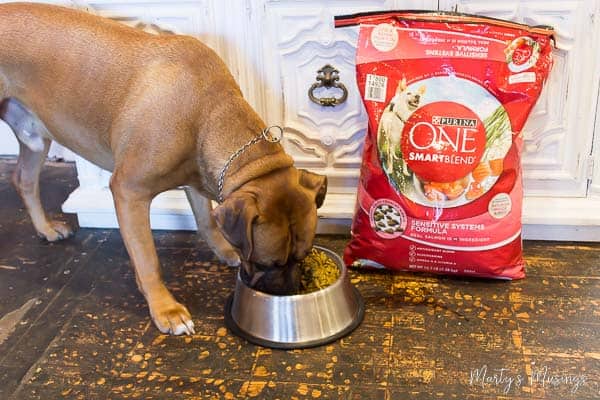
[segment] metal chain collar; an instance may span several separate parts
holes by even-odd
[[[251,146],[262,139],[272,143],[277,143],[281,141],[283,134],[283,127],[276,125],[272,125],[262,130],[261,133],[238,149],[235,153],[232,154],[224,165],[219,174],[218,181],[218,195],[217,199],[219,203],[223,202],[223,194],[222,194],[224,183],[225,175],[232,162]],[[279,131],[274,133],[271,131],[274,127]]]

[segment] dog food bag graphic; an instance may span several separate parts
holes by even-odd
[[[351,239],[344,253],[345,262],[350,265],[507,279],[524,278],[521,231],[522,187],[520,154],[523,142],[521,131],[530,112],[539,96],[552,64],[552,28],[544,26],[534,27],[496,19],[455,13],[392,11],[335,17],[335,27],[359,25],[356,60],[357,82],[368,116],[368,132],[366,136]]]

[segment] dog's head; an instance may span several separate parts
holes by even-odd
[[[408,86],[405,77],[399,83],[392,103],[390,109],[404,119],[406,118],[419,107],[421,96],[425,93],[426,87],[422,86],[415,92],[408,90]]]
[[[321,206],[324,200],[327,188],[327,180],[324,176],[291,167],[270,173],[247,183],[234,192],[220,205],[212,211],[218,226],[227,240],[239,251],[243,269],[242,274],[252,287],[265,292],[275,294],[287,294],[297,291],[300,285],[299,261],[306,257],[312,247],[317,223],[317,208]]]

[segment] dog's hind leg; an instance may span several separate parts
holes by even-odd
[[[38,235],[51,242],[67,238],[72,235],[73,231],[69,225],[61,221],[48,219],[40,201],[39,182],[39,175],[52,141],[43,136],[44,126],[38,119],[16,100],[12,99],[6,99],[0,103],[0,116],[11,128],[17,137],[20,149],[16,168],[12,178],[14,186],[20,195],[28,211]]]
[[[210,200],[203,196],[194,188],[189,186],[185,188],[185,192],[192,209],[197,225],[198,232],[199,232],[213,251],[219,258],[223,262],[230,266],[238,266],[240,263],[240,258],[238,254],[231,245],[224,237],[218,228],[214,219],[210,212],[212,208]]]

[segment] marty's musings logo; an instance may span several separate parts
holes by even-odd
[[[469,383],[470,386],[481,386],[483,389],[491,387],[497,387],[503,394],[507,394],[512,390],[518,390],[523,386],[529,384],[530,387],[539,386],[548,389],[553,389],[563,386],[567,386],[571,393],[576,393],[581,386],[585,385],[587,377],[583,374],[564,374],[551,372],[547,366],[537,367],[532,364],[532,372],[530,377],[520,373],[515,373],[506,368],[489,368],[485,364],[481,368],[471,369]]]

